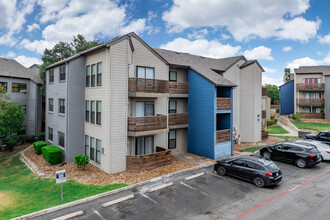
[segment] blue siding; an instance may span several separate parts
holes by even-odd
[[[227,142],[217,143],[215,145],[215,155],[214,159],[218,159],[222,157],[231,156],[232,154],[232,141]]]
[[[294,114],[294,81],[292,81],[288,83],[283,85],[279,88],[280,92],[280,113],[281,115],[285,115]]]
[[[190,69],[188,71],[189,94],[188,105],[189,120],[188,135],[188,152],[202,156],[210,158],[214,158],[215,136],[215,112],[216,88],[213,84],[197,73]]]

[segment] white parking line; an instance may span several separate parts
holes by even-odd
[[[101,220],[106,220],[97,210],[93,208],[93,212],[98,216],[99,216]]]
[[[80,216],[84,214],[84,211],[79,211],[66,215],[56,218],[52,219],[55,220],[65,220],[76,217]]]
[[[186,181],[189,180],[199,177],[204,175],[203,171],[202,173],[199,173],[185,178]]]
[[[208,173],[216,177],[217,177],[226,181],[230,181],[237,184],[244,185],[244,183],[237,181],[234,180],[230,178],[226,178],[221,176],[217,174],[211,173],[212,172]]]
[[[152,188],[147,191],[148,192],[154,192],[154,191],[162,189],[173,185],[173,182],[165,184]]]
[[[110,201],[106,203],[104,203],[103,202],[102,207],[107,207],[114,204],[125,201],[129,199],[130,199],[134,198],[134,194],[127,196],[114,200]]]
[[[205,193],[200,190],[185,183],[181,182],[178,182],[181,184],[189,188],[197,191],[205,195],[206,196],[210,197],[215,198],[215,197],[209,194]]]
[[[154,203],[158,205],[159,205],[159,203],[152,199],[148,196],[142,193],[140,193],[141,195]]]

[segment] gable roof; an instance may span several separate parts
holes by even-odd
[[[294,69],[294,72],[298,74],[302,74],[317,73],[321,73],[325,75],[330,75],[330,66],[301,66],[298,68]]]
[[[230,81],[219,74],[219,73],[224,72],[230,68],[233,65],[240,60],[246,61],[245,56],[239,56],[226,58],[218,59],[209,58],[195,55],[162,49],[155,49],[155,51],[161,55],[170,65],[185,67],[190,68],[198,73],[210,81],[214,84],[218,86],[235,87],[236,85]]]
[[[265,71],[262,67],[257,60],[249,60],[251,61],[247,61],[239,67],[241,68],[239,69],[242,69],[252,64],[256,63],[262,71],[262,72],[266,72]]]
[[[39,73],[39,69],[33,68],[27,68],[22,65],[16,61],[12,59],[0,58],[0,76],[12,77],[17,78],[29,79],[38,84],[43,84],[43,82],[40,78]]]

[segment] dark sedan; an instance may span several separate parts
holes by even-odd
[[[330,145],[330,131],[322,131],[317,134],[307,134],[305,137],[305,139],[310,139],[320,141],[329,145]]]
[[[315,165],[321,162],[321,157],[319,152],[315,147],[309,146],[305,146],[297,143],[291,142],[284,142],[286,143],[281,143],[264,147],[260,149],[260,155],[267,159],[278,160],[285,162],[296,164],[299,168],[304,168],[306,167]]]
[[[256,186],[261,187],[275,185],[281,181],[282,177],[282,173],[278,166],[271,160],[267,160],[257,155],[252,155],[250,156],[244,156],[233,158],[228,159],[218,160],[214,167],[214,169],[218,174],[222,176],[227,175],[231,176],[247,181],[253,182]]]

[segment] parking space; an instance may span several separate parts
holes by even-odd
[[[216,219],[220,218],[227,219],[233,219],[239,216],[244,219],[261,219],[269,217],[273,219],[280,215],[288,216],[288,219],[298,219],[298,216],[303,217],[317,204],[322,208],[316,212],[321,216],[330,214],[327,208],[323,203],[329,202],[330,198],[327,187],[330,183],[330,163],[321,163],[317,167],[305,169],[300,169],[293,165],[284,163],[276,162],[280,167],[283,173],[283,182],[278,186],[267,188],[259,188],[251,183],[242,181],[228,176],[219,176],[213,172],[213,167],[208,167],[159,180],[146,185],[95,200],[42,216],[36,219],[52,218],[83,210],[84,214],[74,219],[201,219]],[[135,197],[103,208],[102,204],[111,201],[115,201],[119,198],[123,198],[128,195],[133,195]],[[186,177],[194,175],[199,173],[203,173],[192,179],[185,180]],[[160,189],[150,192],[156,186],[160,186]],[[324,202],[319,204],[320,200]],[[303,193],[307,190],[308,193]],[[167,184],[170,182],[174,184]]]

